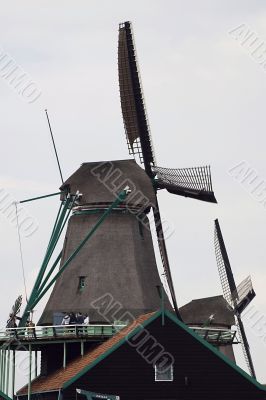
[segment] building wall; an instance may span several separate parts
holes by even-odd
[[[224,361],[219,358],[185,331],[168,319],[166,319],[164,328],[161,324],[161,319],[159,318],[148,326],[149,342],[152,343],[152,336],[163,346],[164,350],[172,354],[174,358],[174,382],[155,382],[152,361],[158,357],[158,346],[154,345],[152,351],[144,351],[144,345],[136,348],[131,347],[128,343],[122,346],[85,374],[63,392],[64,400],[74,399],[76,395],[76,388],[102,393],[119,395],[122,400],[145,400],[165,399],[192,400],[196,399],[213,400],[253,400],[266,399],[266,393],[258,388],[251,382],[236,371]],[[139,353],[146,354],[147,362]]]

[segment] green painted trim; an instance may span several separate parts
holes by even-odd
[[[101,212],[103,213],[105,210],[103,209],[95,209],[91,210],[88,210],[74,211],[72,215],[74,216],[83,215],[88,215],[95,214]]]
[[[161,315],[161,314],[160,310],[152,316],[147,320],[142,323],[144,324],[139,325],[132,331],[113,346],[110,349],[100,356],[93,362],[87,366],[83,368],[80,372],[73,377],[62,385],[62,389],[66,389],[68,387],[87,372],[90,370],[107,357],[115,351],[120,347],[127,342],[128,338],[130,338],[140,331],[143,328],[150,323],[156,319]]]
[[[165,316],[171,320],[193,337],[204,346],[207,348],[241,375],[251,383],[261,390],[266,391],[266,388],[261,384],[254,378],[249,375],[213,346],[203,339],[190,328],[182,322],[176,318],[176,316],[167,310],[164,311]],[[152,322],[156,319],[161,316],[162,312],[158,311],[152,316],[140,325],[129,334],[116,344],[110,349],[100,356],[93,362],[89,365],[85,367],[77,374],[69,380],[62,385],[62,389],[65,389],[107,357],[115,351],[121,346],[126,343],[126,341]]]
[[[12,399],[1,391],[0,392],[0,397],[1,397],[7,400],[12,400]]]

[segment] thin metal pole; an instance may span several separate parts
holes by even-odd
[[[0,390],[2,390],[2,377],[3,373],[2,375],[3,365],[3,360],[2,355],[3,351],[1,348],[0,353]]]
[[[38,371],[37,370],[38,366],[37,361],[38,363],[38,353],[36,349],[35,352],[35,379],[37,377],[37,373]]]
[[[63,367],[65,370],[66,366],[66,342],[64,342],[63,345],[64,352],[63,353]]]
[[[15,398],[15,361],[16,355],[15,350],[13,350],[12,365],[12,399],[14,400]]]
[[[54,139],[51,127],[49,118],[47,108],[45,111],[47,119],[50,132],[51,136],[54,149],[55,153],[58,166],[60,174],[61,180],[63,185],[64,181],[62,173],[60,164],[58,155]]]
[[[9,395],[9,385],[10,369],[10,346],[8,347],[7,362],[7,370],[6,385],[6,394]]]
[[[29,344],[29,372],[28,389],[28,400],[30,400],[31,396],[31,377],[32,361],[32,353],[31,344]]]
[[[5,394],[5,385],[6,369],[6,350],[3,350],[3,372],[2,376],[3,374],[2,381],[2,390]]]
[[[81,341],[80,345],[81,343],[81,355],[83,358],[84,354],[84,341]]]
[[[28,202],[37,200],[46,198],[62,194],[62,192],[58,192],[50,194],[46,195],[43,195],[38,197],[27,199],[20,201],[19,202],[20,204]]]

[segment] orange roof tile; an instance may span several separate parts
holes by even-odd
[[[59,369],[47,376],[40,376],[33,380],[31,386],[31,393],[38,393],[46,391],[46,392],[59,390],[68,381],[83,370],[84,368],[88,366],[95,361],[101,356],[103,355],[115,345],[122,341],[126,336],[156,313],[152,312],[147,314],[142,315],[139,317],[131,324],[119,332],[114,336],[108,340],[99,345],[95,348],[87,352],[84,356],[72,361],[64,368]],[[26,385],[17,392],[17,395],[26,395],[28,392],[28,385]]]

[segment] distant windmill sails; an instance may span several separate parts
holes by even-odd
[[[248,277],[238,286],[236,286],[233,274],[228,256],[223,238],[218,219],[215,219],[215,232],[214,237],[215,251],[218,269],[223,291],[224,298],[225,298],[234,311],[239,338],[240,339],[245,359],[249,369],[250,373],[253,377],[256,377],[253,363],[248,342],[243,323],[240,315],[253,299],[255,295],[250,276]]]
[[[148,176],[152,179],[155,192],[160,189],[165,189],[169,192],[174,194],[214,203],[216,202],[212,187],[210,168],[208,167],[176,169],[163,168],[156,166],[156,162],[144,99],[143,91],[137,59],[136,50],[133,33],[132,24],[128,21],[119,25],[118,64],[121,107],[129,152],[132,155],[142,163]],[[178,310],[170,268],[162,225],[158,201],[156,200],[153,210],[159,247],[165,274],[171,294],[173,304],[178,317],[181,318]]]
[[[6,327],[8,328],[12,328],[16,327],[17,323],[15,322],[21,318],[17,317],[20,312],[22,304],[22,295],[20,295],[16,300],[9,315],[9,319],[8,319]]]

